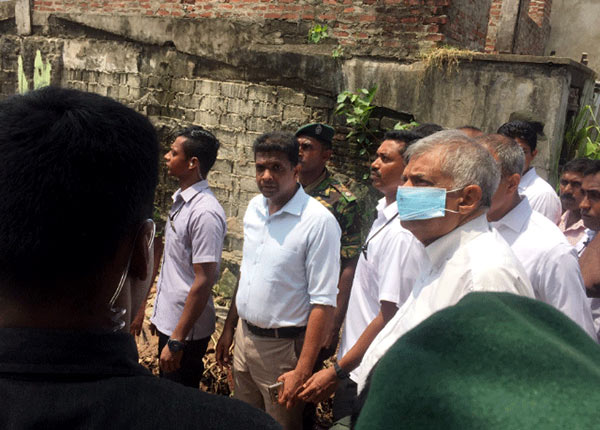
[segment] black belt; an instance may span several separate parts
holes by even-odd
[[[253,334],[257,336],[275,338],[295,338],[305,332],[306,327],[294,327],[268,328],[264,328],[258,327],[244,320],[247,326],[249,331]]]

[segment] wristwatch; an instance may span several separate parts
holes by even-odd
[[[185,343],[179,340],[175,339],[169,338],[167,342],[168,349],[172,352],[177,352],[183,350],[185,347]]]
[[[337,377],[341,380],[348,378],[349,378],[349,374],[345,370],[341,368],[337,362],[333,365]]]

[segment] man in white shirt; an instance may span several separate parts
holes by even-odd
[[[209,132],[198,126],[192,126],[181,131],[172,144],[170,151],[164,156],[169,175],[178,179],[180,187],[173,195],[173,204],[165,230],[165,244],[163,261],[157,287],[156,300],[152,317],[151,331],[159,336],[158,349],[161,377],[198,389],[204,369],[203,360],[210,338],[215,329],[215,313],[212,295],[212,288],[218,277],[222,248],[226,230],[226,220],[224,211],[210,189],[206,178],[216,159],[219,146],[218,140]]]
[[[560,200],[556,192],[550,184],[537,175],[535,168],[530,165],[537,154],[537,134],[543,132],[543,125],[537,122],[529,122],[517,120],[503,124],[498,130],[498,133],[513,139],[521,146],[525,155],[525,160],[524,169],[519,186],[519,193],[527,197],[533,210],[537,211],[541,213],[557,225],[560,221],[562,210]]]
[[[359,393],[363,389],[368,375],[381,357],[398,338],[437,311],[456,304],[467,293],[475,291],[492,291],[507,292],[533,297],[533,291],[525,271],[501,236],[489,226],[485,214],[491,203],[491,198],[498,185],[500,176],[498,167],[489,152],[462,133],[454,130],[440,132],[423,139],[410,147],[407,151],[409,162],[403,174],[404,185],[398,189],[397,203],[402,226],[409,230],[424,244],[430,262],[421,272],[408,299],[370,345],[361,363],[358,387]]]
[[[587,294],[590,299],[590,305],[598,338],[600,341],[600,266],[598,263],[600,260],[600,237],[597,233],[600,229],[600,161],[594,159],[590,166],[583,174],[583,178],[581,186],[581,192],[583,196],[580,206],[581,216],[586,228],[584,235],[576,246],[577,251],[579,255],[579,262]]]
[[[427,259],[423,245],[408,231],[400,226],[396,201],[397,188],[402,184],[402,175],[405,165],[403,155],[405,150],[420,137],[408,131],[392,131],[386,133],[383,141],[377,151],[377,157],[371,166],[371,179],[374,187],[384,194],[377,207],[377,217],[372,226],[362,249],[352,287],[336,364],[314,374],[304,385],[299,397],[304,400],[317,403],[327,398],[335,391],[333,407],[333,422],[352,415],[356,396],[356,383],[359,364],[370,343],[393,316],[409,295],[422,267]]]
[[[240,281],[216,349],[217,361],[222,365],[230,365],[229,350],[232,343],[236,324],[233,366],[235,397],[269,413],[286,429],[299,429],[302,425],[303,402],[297,401],[296,394],[302,385],[311,375],[317,357],[333,318],[336,301],[340,262],[340,228],[335,218],[321,203],[307,195],[297,182],[298,164],[298,143],[294,135],[274,131],[261,136],[254,143],[257,186],[262,193],[251,200],[244,217],[244,242]],[[278,381],[283,382],[276,404],[272,403],[268,387]]]
[[[583,198],[581,187],[584,172],[592,166],[592,160],[585,158],[580,158],[567,162],[562,171],[559,183],[559,190],[562,207],[564,211],[559,224],[559,227],[571,245],[575,246],[585,234],[585,227],[581,215],[579,206]]]
[[[502,135],[488,135],[476,140],[491,152],[498,164],[501,172],[501,181],[492,199],[492,204],[487,216],[492,226],[502,235],[526,270],[534,290],[536,298],[556,308],[568,316],[595,340],[596,335],[589,304],[586,295],[575,249],[570,245],[558,227],[541,214],[532,210],[527,198],[519,195],[518,186],[525,158],[522,149],[514,140]]]

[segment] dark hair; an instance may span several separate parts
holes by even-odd
[[[498,129],[497,133],[514,139],[519,138],[525,141],[531,150],[534,151],[537,145],[537,134],[541,134],[543,131],[543,125],[539,122],[531,122],[519,120],[515,120],[504,124]]]
[[[590,166],[583,172],[583,176],[594,175],[598,173],[600,173],[600,160],[590,160],[591,162]]]
[[[95,279],[114,255],[120,242],[152,214],[153,199],[158,177],[158,144],[155,129],[146,117],[107,97],[75,90],[48,87],[12,97],[0,102],[0,247],[0,294],[33,303],[39,303],[69,295],[76,300],[91,296],[85,279]]]
[[[412,131],[406,130],[389,130],[384,135],[384,140],[392,140],[402,142],[406,143],[401,153],[402,155],[408,147],[413,143],[420,139],[422,137]]]
[[[437,124],[433,123],[425,123],[411,129],[410,131],[420,136],[421,138],[426,137],[440,131],[444,130],[445,129],[441,126]]]
[[[583,174],[589,169],[593,167],[593,160],[586,158],[581,158],[577,159],[574,159],[566,163],[563,168],[561,173],[570,172],[578,173]]]
[[[293,167],[297,166],[299,159],[299,147],[297,139],[293,134],[278,131],[263,134],[256,139],[253,145],[255,160],[257,153],[280,152],[285,154]]]
[[[183,144],[183,151],[187,159],[195,157],[199,160],[201,174],[203,178],[207,177],[208,173],[215,163],[220,144],[216,137],[212,133],[200,126],[191,126],[180,131],[176,137],[185,137]]]

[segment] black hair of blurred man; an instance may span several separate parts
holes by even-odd
[[[126,310],[125,325],[145,295],[152,268],[150,242],[154,225],[146,221],[152,214],[154,194],[158,178],[158,143],[154,128],[146,117],[109,98],[73,90],[49,87],[12,97],[0,102],[0,280],[0,327],[35,327],[69,329],[111,328],[109,304],[123,276],[128,276],[118,305]]]

